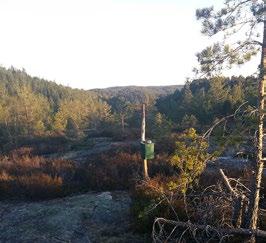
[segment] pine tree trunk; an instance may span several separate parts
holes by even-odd
[[[125,115],[123,114],[121,114],[121,122],[122,132],[124,135],[125,129]]]
[[[261,75],[259,83],[258,108],[258,124],[257,147],[257,155],[256,159],[255,172],[252,191],[251,190],[250,202],[247,215],[246,228],[257,229],[257,224],[259,212],[260,190],[263,172],[264,165],[263,156],[263,131],[264,109],[264,84],[266,81],[266,76],[264,70],[266,66],[266,21],[265,14],[266,16],[265,5],[265,0],[264,1],[264,25],[263,40],[261,68]],[[255,237],[253,236],[250,242],[255,242]]]

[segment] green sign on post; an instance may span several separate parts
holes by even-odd
[[[142,158],[147,160],[154,159],[154,143],[150,142],[150,143],[145,142],[141,142],[141,154]]]

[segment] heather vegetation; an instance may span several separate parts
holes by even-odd
[[[21,200],[32,201],[57,198],[94,191],[128,190],[132,199],[131,215],[134,228],[137,232],[147,234],[148,240],[155,219],[160,216],[169,219],[189,220],[204,224],[211,223],[216,226],[228,225],[233,214],[228,208],[231,202],[231,197],[218,198],[207,196],[199,202],[192,195],[197,195],[214,183],[219,186],[215,189],[217,193],[222,191],[222,179],[217,179],[217,172],[207,173],[208,162],[222,155],[234,156],[241,150],[243,156],[254,157],[254,151],[250,143],[256,128],[256,119],[252,113],[257,102],[256,89],[257,78],[251,77],[218,77],[207,79],[200,79],[188,82],[182,87],[148,87],[144,88],[130,87],[88,91],[72,89],[30,76],[23,70],[0,68],[1,97],[0,102],[0,135],[1,142],[0,173],[0,200]],[[143,169],[139,146],[142,102],[147,104],[147,112],[146,121],[147,125],[146,136],[155,142],[155,158],[148,163],[150,179],[143,182]],[[210,208],[209,215],[216,215],[211,222],[201,217],[205,207],[210,204],[217,204],[217,209]],[[250,182],[248,174],[243,175],[242,184],[248,187]],[[240,175],[238,169],[234,175]],[[223,222],[218,220],[224,218]]]
[[[241,104],[247,102],[246,108],[255,106],[256,100],[256,79],[252,77],[245,78],[241,77],[205,79],[189,82],[182,88],[178,87],[162,88],[161,95],[158,87],[154,88],[139,89],[135,87],[88,91],[76,90],[58,85],[52,82],[30,77],[24,70],[9,69],[1,68],[1,144],[2,151],[5,156],[1,163],[6,164],[17,164],[20,159],[26,168],[27,162],[35,164],[35,169],[45,167],[44,162],[40,163],[34,160],[48,161],[53,159],[41,158],[50,154],[63,154],[68,151],[83,148],[90,148],[94,146],[93,138],[102,137],[108,137],[112,140],[139,140],[141,116],[140,107],[141,102],[147,102],[147,137],[155,139],[158,144],[156,148],[157,157],[169,161],[168,165],[161,165],[165,170],[157,169],[157,172],[172,171],[174,163],[180,170],[178,158],[174,156],[175,151],[179,151],[183,144],[175,144],[183,135],[179,134],[192,127],[202,132],[218,119],[233,113]],[[82,164],[83,169],[89,164],[96,164],[95,168],[102,176],[91,169],[91,176],[84,176],[84,185],[94,185],[91,189],[97,189],[97,177],[102,179],[99,186],[104,191],[104,183],[111,188],[113,183],[119,185],[117,188],[128,188],[129,172],[133,178],[141,177],[141,160],[138,148],[130,146],[123,151],[110,151],[114,156],[102,155],[89,157],[87,162]],[[47,175],[64,182],[65,180],[59,173],[53,174],[47,171]],[[254,123],[251,117],[247,128],[251,134]],[[19,152],[21,147],[31,148],[26,154]],[[125,175],[125,181],[120,183],[118,174]],[[235,121],[228,125],[228,130],[236,126]],[[113,174],[112,170],[118,170],[111,167],[120,167],[118,171]],[[60,161],[64,165],[69,163],[65,161]],[[3,168],[4,174],[10,172]],[[92,161],[103,161],[97,164]],[[219,128],[215,131],[220,135]],[[223,136],[217,136],[221,141]],[[115,181],[109,183],[109,179]],[[91,180],[90,184],[86,180]]]

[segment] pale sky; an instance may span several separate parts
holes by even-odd
[[[29,74],[50,80],[73,87],[86,89],[130,85],[169,85],[184,84],[186,77],[192,77],[192,69],[196,62],[195,54],[208,44],[210,40],[200,34],[200,26],[195,17],[195,8],[219,4],[223,0],[0,0],[0,28],[1,32],[0,45],[0,65],[7,67],[25,68]],[[234,75],[242,74],[246,75],[255,71],[258,63],[252,62],[247,68],[234,70]]]

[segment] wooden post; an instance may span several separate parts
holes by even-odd
[[[141,142],[144,142],[144,144],[146,140],[145,135],[146,119],[145,121],[146,115],[145,108],[145,104],[143,104],[142,107],[142,117],[141,134]],[[148,164],[147,159],[144,159],[143,162],[143,175],[145,179],[148,179],[149,178],[148,171]]]
[[[142,118],[141,133],[141,142],[145,142],[146,138],[145,140],[145,131],[146,123],[145,118],[146,114],[145,113],[145,104],[143,104],[142,107]]]

